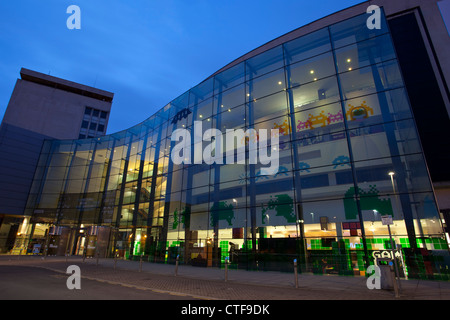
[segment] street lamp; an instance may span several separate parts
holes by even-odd
[[[391,171],[387,174],[390,176],[391,181],[394,191],[395,194],[395,191],[393,177],[395,174],[395,172]]]
[[[401,287],[399,280],[400,279],[399,274],[398,268],[396,260],[397,260],[395,253],[395,247],[390,228],[390,224],[387,224],[388,228],[389,235],[392,248],[392,251],[393,259],[395,267],[395,271],[397,279],[398,286]],[[390,177],[393,191],[395,199],[397,212],[400,214],[400,211],[398,205],[397,196],[395,188],[394,180],[393,176],[395,175],[395,172],[391,171],[387,173]]]
[[[395,172],[391,171],[387,173],[390,176],[391,182],[392,187],[395,199],[395,203],[396,209],[398,212],[398,214],[400,214],[400,210],[398,202],[397,194],[396,192],[394,178]]]

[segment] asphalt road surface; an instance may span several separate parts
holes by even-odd
[[[67,280],[70,275],[54,272],[43,268],[20,266],[0,266],[0,300],[195,300],[193,297],[159,292],[152,290],[144,290],[134,287],[80,278],[81,289],[68,289],[67,284]]]

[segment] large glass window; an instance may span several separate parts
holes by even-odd
[[[255,123],[267,120],[272,118],[278,116],[283,113],[287,113],[287,101],[286,92],[283,91],[260,99],[256,99],[248,103],[246,121],[251,125],[252,119],[254,123]]]
[[[210,98],[205,100],[201,102],[193,108],[192,113],[193,111],[193,121],[201,121],[210,117],[211,117],[213,109],[213,99]],[[192,125],[189,123],[188,121],[188,125]]]
[[[273,70],[283,67],[283,53],[282,48],[283,47],[279,46],[274,48],[260,54],[246,61],[246,80],[251,80],[255,78],[265,74]]]
[[[247,82],[246,91],[246,102],[256,99],[284,90],[286,88],[285,79],[284,69],[282,68],[264,75],[260,77],[253,79]]]
[[[316,81],[334,74],[336,73],[334,63],[332,52],[328,52],[300,62],[291,65],[287,67],[289,79],[290,87],[296,87],[300,85]]]
[[[331,50],[331,46],[330,42],[328,29],[325,28],[318,31],[305,35],[294,40],[288,42],[283,45],[285,52],[286,65],[312,57]]]
[[[339,75],[344,98],[348,99],[373,93],[396,88],[402,86],[401,74],[398,65],[396,61],[389,61],[386,62],[345,72]]]
[[[324,137],[318,137],[328,133],[337,132],[344,130],[344,116],[342,113],[342,107],[340,103],[335,103],[331,104],[328,104],[324,106],[297,112],[294,115],[296,128],[293,129],[297,130],[296,139],[305,139],[310,138],[316,141],[323,141]],[[295,110],[302,110],[303,106],[299,108]]]
[[[339,72],[343,72],[364,67],[370,65],[390,60],[395,59],[395,52],[391,41],[390,34],[383,35],[337,49],[335,53],[336,57],[336,64]]]
[[[225,140],[226,129],[236,129],[243,128],[245,124],[245,120],[246,114],[245,105],[243,105],[233,108],[229,108],[227,109],[223,108],[221,113],[216,116],[213,120],[213,127],[219,129],[222,133]]]
[[[242,84],[225,91],[223,91],[216,95],[214,99],[214,104],[213,113],[216,114],[228,109],[233,108],[237,106],[245,103],[245,88],[244,84]]]
[[[412,116],[406,92],[404,88],[400,88],[398,89],[390,90],[346,100],[344,101],[345,111],[345,116],[347,120],[348,128],[355,128],[380,123],[411,118]]]
[[[241,63],[228,69],[224,71],[219,74],[215,75],[214,80],[215,78],[214,85],[214,92],[216,95],[223,91],[231,88],[244,82],[245,80],[245,63]]]
[[[377,159],[392,156],[402,155],[405,152],[403,147],[404,142],[407,144],[409,152],[416,153],[420,153],[420,143],[418,137],[414,128],[414,124],[413,120],[404,120],[397,122],[393,122],[356,129],[349,131],[354,159],[354,161],[372,159]]]
[[[304,170],[307,172],[310,168],[326,166],[333,164],[333,169],[346,169],[350,167],[350,159],[345,131],[338,134],[328,134],[297,140],[297,146],[299,163],[298,166],[300,170]]]
[[[315,81],[290,89],[290,93],[292,98],[292,102],[295,109],[295,111],[305,110],[313,108],[330,103],[339,101],[340,97],[336,76],[332,76],[324,79]]]
[[[367,26],[367,20],[369,16],[366,13],[361,15],[357,16],[332,25],[329,28],[333,45],[335,49],[351,44],[362,41],[388,32],[388,28],[386,20],[384,19],[384,15],[381,15],[382,20],[380,24],[380,29],[374,28],[370,30]]]

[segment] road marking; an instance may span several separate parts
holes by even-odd
[[[175,292],[171,292],[168,294],[175,296],[187,296],[187,294],[179,293]]]

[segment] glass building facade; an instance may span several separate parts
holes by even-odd
[[[46,140],[28,199],[26,222],[29,226],[21,241],[30,252],[45,249],[47,254],[99,254],[106,257],[118,256],[131,259],[144,255],[147,261],[173,263],[178,256],[180,263],[220,268],[228,257],[231,267],[262,270],[292,270],[292,259],[297,259],[302,272],[364,275],[367,266],[391,247],[387,225],[382,225],[381,216],[390,215],[394,219],[390,229],[396,245],[401,245],[402,272],[411,276],[424,276],[430,272],[444,274],[438,263],[427,261],[424,252],[435,255],[448,250],[421,145],[386,20],[381,21],[381,29],[369,29],[366,25],[367,14],[362,14],[281,44],[217,73],[177,98],[148,119],[128,130],[96,138],[75,140]],[[194,121],[201,121],[203,130],[214,128],[224,132],[228,129],[279,129],[279,171],[273,175],[261,175],[262,164],[228,164],[223,153],[223,164],[189,163],[175,164],[171,159],[171,151],[176,143],[171,137],[174,130],[184,128],[194,136]],[[200,139],[201,151],[212,142]],[[246,136],[247,143],[259,136]],[[195,146],[192,138],[192,155]]]

